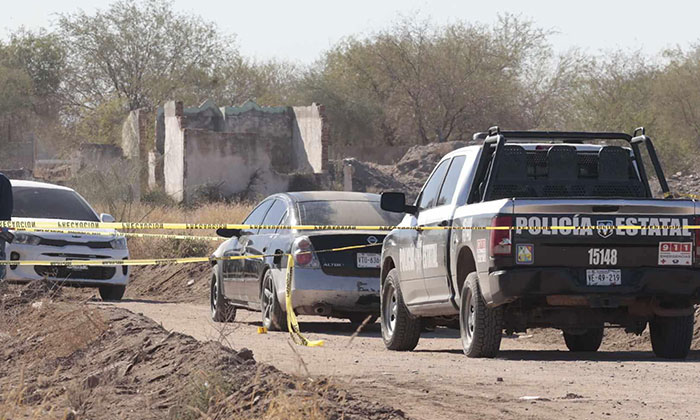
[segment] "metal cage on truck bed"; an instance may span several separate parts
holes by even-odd
[[[652,141],[645,133],[644,128],[638,128],[632,134],[609,132],[521,131],[502,131],[497,127],[491,127],[489,131],[475,134],[473,139],[483,141],[483,149],[478,163],[476,179],[485,179],[482,184],[475,183],[470,192],[470,202],[485,201],[503,198],[605,197],[650,198],[652,194],[642,157],[640,145],[644,145],[665,198],[672,198]],[[606,145],[594,150],[577,150],[576,146],[585,142],[606,141],[612,140],[628,142],[631,150],[618,146]],[[508,142],[555,143],[550,146],[527,150],[520,145],[508,144]]]

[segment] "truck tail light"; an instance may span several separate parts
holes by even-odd
[[[312,244],[308,237],[303,236],[296,239],[293,244],[292,249],[295,265],[307,268],[315,268],[320,266]]]
[[[502,229],[494,229],[490,231],[490,252],[492,256],[500,256],[511,255],[512,247],[512,222],[513,220],[511,216],[497,216],[492,219],[491,227],[504,228]]]

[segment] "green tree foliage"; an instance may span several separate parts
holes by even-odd
[[[572,63],[565,57],[554,57],[547,42],[547,34],[530,23],[507,15],[493,26],[457,24],[439,27],[426,22],[402,21],[391,28],[363,39],[350,37],[328,52],[303,84],[311,91],[311,99],[327,105],[335,136],[350,144],[423,144],[434,141],[468,140],[474,132],[497,123],[505,127],[534,128],[548,120],[547,109],[561,97],[574,73]]]
[[[118,0],[106,10],[89,14],[82,12],[62,15],[58,22],[59,34],[68,50],[70,72],[65,81],[67,87],[74,92],[73,103],[80,106],[93,107],[103,102],[112,100],[113,95],[123,99],[129,110],[155,106],[166,100],[179,95],[203,94],[219,85],[220,81],[216,72],[226,61],[237,58],[237,50],[227,47],[233,45],[232,40],[221,35],[213,24],[198,17],[175,13],[170,3],[159,0]]]

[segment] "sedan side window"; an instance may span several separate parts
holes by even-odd
[[[418,205],[419,209],[428,209],[436,206],[438,195],[447,171],[450,161],[449,159],[442,161],[435,170],[430,178],[425,185],[421,194]]]
[[[244,221],[243,224],[256,225],[261,225],[266,214],[272,205],[274,200],[265,200],[255,208]],[[259,229],[251,230],[252,234],[257,234],[258,230]]]
[[[263,221],[262,225],[277,225],[280,223],[282,216],[287,212],[287,207],[284,201],[276,199],[273,204],[267,213]],[[274,233],[277,229],[261,229],[259,234],[270,234]]]

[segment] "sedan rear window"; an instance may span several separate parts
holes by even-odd
[[[24,187],[12,187],[14,204],[13,217],[59,219],[89,221],[100,221],[87,202],[73,191],[59,189]]]
[[[375,201],[351,201],[336,200],[332,201],[308,201],[298,203],[300,223],[306,225],[353,225],[376,226],[393,226],[399,223],[402,219],[402,215],[395,213],[390,213],[385,211],[380,208],[380,203]]]

